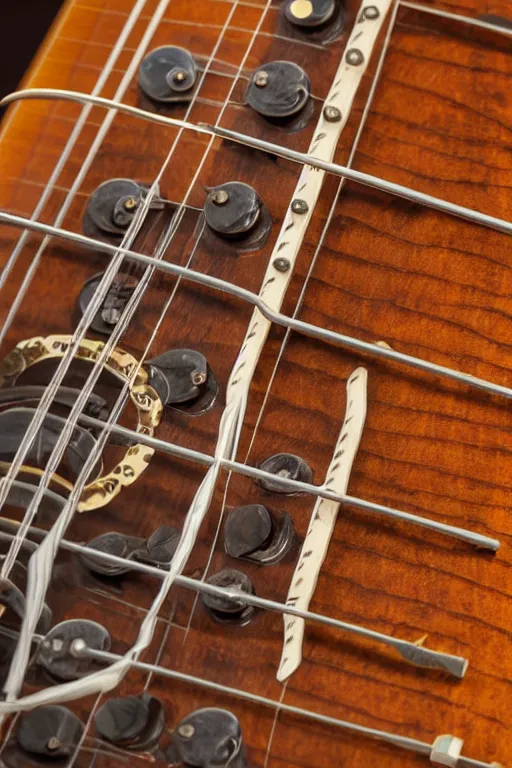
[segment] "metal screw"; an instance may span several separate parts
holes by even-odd
[[[305,200],[299,199],[294,199],[291,204],[291,208],[294,213],[299,214],[306,214],[309,209],[308,205]]]
[[[178,735],[185,739],[189,739],[193,737],[195,733],[195,728],[192,724],[188,724],[184,723],[178,727]]]
[[[341,114],[340,110],[336,107],[332,106],[325,106],[323,112],[324,118],[329,122],[337,122],[341,120]]]
[[[262,70],[257,72],[254,77],[254,82],[256,86],[261,87],[265,87],[268,83],[268,73]]]
[[[353,66],[357,66],[361,65],[364,61],[364,57],[362,53],[359,49],[351,49],[347,51],[345,58],[348,63]]]
[[[61,744],[61,742],[56,736],[52,736],[48,741],[46,745],[47,749],[50,751],[54,751],[60,748]]]
[[[228,202],[229,198],[229,193],[223,189],[219,189],[214,192],[211,197],[213,203],[217,205],[223,205]]]
[[[363,10],[363,17],[369,20],[373,20],[377,19],[380,15],[380,13],[379,9],[375,6],[369,6],[364,9]]]
[[[127,211],[131,211],[133,210],[137,207],[138,203],[137,199],[133,197],[126,199],[123,204],[123,206]]]
[[[187,74],[186,72],[182,70],[178,70],[173,76],[173,80],[176,82],[180,83],[186,80]]]
[[[194,371],[191,375],[191,379],[192,383],[196,386],[199,386],[205,383],[207,377],[205,373],[197,371]]]
[[[87,645],[85,641],[81,638],[76,638],[71,644],[70,648],[70,652],[73,657],[78,658],[82,658],[86,653],[87,649]]]
[[[276,270],[283,273],[288,271],[291,265],[289,260],[280,256],[273,261],[273,265]]]

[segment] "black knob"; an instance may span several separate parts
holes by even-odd
[[[231,557],[249,560],[262,565],[274,564],[283,559],[290,550],[295,541],[295,533],[293,523],[289,514],[283,511],[277,519],[265,506],[258,504],[239,506],[229,512],[224,529],[224,542],[225,550]]]
[[[109,651],[111,644],[110,635],[104,627],[95,622],[82,619],[63,621],[51,629],[41,642],[38,650],[37,661],[44,668],[54,677],[60,680],[67,681],[75,680],[97,670],[99,662],[92,659],[88,655],[79,656],[74,653],[74,641],[84,641],[88,648],[98,651]]]
[[[164,404],[173,408],[193,413],[201,413],[211,406],[214,402],[218,392],[218,385],[205,357],[199,351],[186,349],[170,350],[147,362],[149,375],[149,383],[155,388]]]
[[[263,203],[257,192],[250,186],[241,182],[227,182],[209,190],[204,207],[204,213],[207,225],[219,236],[228,239],[239,239],[248,235],[256,226],[262,217]]]
[[[160,700],[145,693],[140,695],[110,699],[103,704],[97,712],[94,719],[96,730],[103,739],[125,749],[142,750],[151,750],[158,742],[163,731],[165,719],[163,707]]]
[[[248,105],[261,115],[270,118],[288,118],[296,114],[305,107],[310,95],[310,81],[303,69],[293,62],[285,61],[275,61],[263,65],[256,70],[252,76],[245,94],[245,99]]]
[[[211,768],[228,766],[232,768],[244,768],[246,764],[243,746],[242,733],[238,719],[229,711],[216,708],[207,708],[194,711],[182,720],[177,726],[173,735],[173,747],[178,757],[179,762],[194,768]]]
[[[313,478],[313,473],[309,465],[300,457],[296,455],[288,453],[280,453],[271,456],[265,460],[259,465],[261,469],[276,476],[276,480],[268,479],[258,479],[256,483],[266,490],[270,492],[288,495],[296,495],[298,492],[279,482],[279,477],[310,484]]]
[[[207,584],[237,592],[241,596],[236,598],[204,593],[200,594],[203,603],[213,617],[219,622],[243,625],[248,623],[254,612],[254,607],[243,601],[243,594],[254,594],[254,589],[248,576],[238,570],[226,568],[208,578]]]
[[[285,16],[289,22],[298,27],[317,27],[328,22],[334,14],[337,4],[336,0],[286,0],[283,7],[283,11]]]
[[[186,49],[176,46],[166,46],[151,51],[142,61],[139,70],[139,85],[142,91],[151,99],[158,102],[172,102],[189,100],[197,78],[197,67],[193,57]]]
[[[83,734],[84,727],[80,720],[67,708],[62,706],[49,705],[37,708],[21,716],[16,729],[16,740],[20,748],[30,754],[38,755],[50,760],[62,760],[74,754]]]

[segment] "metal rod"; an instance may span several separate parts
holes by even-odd
[[[404,522],[408,522],[481,548],[496,552],[501,544],[498,540],[461,528],[445,524],[349,495],[341,495],[322,487],[280,476],[279,482],[289,490],[335,501]],[[154,437],[142,434],[120,425],[112,425],[111,432],[129,440],[141,443],[167,454],[187,459],[206,466],[212,466],[217,460],[213,456]],[[220,458],[220,464],[227,469],[257,480],[275,481],[275,476],[261,469],[239,462]],[[104,427],[104,421],[83,414],[79,419],[82,424],[100,428]]]
[[[512,399],[512,389],[489,381],[376,344],[364,341],[301,321],[270,309],[257,294],[223,280],[171,263],[140,254],[131,250],[92,239],[83,235],[2,211],[0,211],[0,222],[63,238],[98,252],[113,254],[121,253],[129,258],[173,275],[181,276],[191,281],[237,297],[258,308],[262,315],[277,325],[294,330],[303,335],[377,357],[406,365],[435,375],[444,377],[486,392]]]
[[[111,100],[78,92],[58,89],[28,89],[7,95],[0,103],[0,107],[21,99],[44,99],[53,98],[84,103],[88,103],[125,113],[154,122],[220,137],[305,165],[318,168],[334,175],[343,177],[385,192],[472,222],[508,234],[512,234],[512,223],[413,189],[396,183],[331,162],[325,161],[304,153],[228,129],[206,124],[195,124],[187,121],[170,118]]]
[[[136,661],[129,661],[132,666],[143,671],[149,672],[231,696],[250,701],[254,703],[341,729],[345,731],[387,743],[418,754],[430,757],[435,746],[419,740],[388,732],[370,728],[360,724],[335,718],[281,702],[256,694],[191,675],[166,668],[159,665]],[[84,657],[112,663],[121,660],[122,656],[109,652],[90,649],[83,640],[79,639],[72,644],[71,653],[78,658]],[[456,764],[461,768],[492,768],[497,765],[462,757]]]
[[[243,602],[265,610],[298,616],[304,619],[325,625],[363,637],[385,645],[394,649],[407,661],[416,666],[441,669],[458,678],[463,678],[469,664],[465,658],[429,650],[414,643],[380,633],[361,626],[349,623],[327,616],[308,611],[303,611],[276,601],[244,593]],[[128,569],[141,571],[164,579],[166,571],[138,561],[120,557],[62,539],[59,545],[64,549],[100,560],[124,566]],[[195,591],[240,602],[240,592],[234,588],[220,588],[202,581],[181,575],[176,575],[175,584]],[[43,539],[47,532],[31,525],[27,531]],[[0,524],[19,529],[20,523],[1,517]],[[16,536],[0,531],[0,539],[13,540]]]
[[[477,18],[457,14],[433,7],[424,5],[406,0],[399,0],[399,6],[432,15],[462,23],[500,34],[512,37],[512,28],[481,20]]]

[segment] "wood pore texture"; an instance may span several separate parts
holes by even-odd
[[[512,441],[510,403],[440,378],[331,346],[273,327],[254,377],[238,457],[254,465],[280,450],[299,454],[311,464],[317,484],[323,481],[344,416],[346,378],[358,364],[368,367],[368,418],[348,490],[353,495],[499,538],[502,546],[495,556],[417,528],[348,507],[342,508],[310,609],[406,639],[470,659],[465,680],[409,666],[384,647],[308,622],[302,664],[284,688],[275,679],[284,634],[281,615],[259,611],[245,628],[215,624],[192,592],[175,588],[161,613],[153,643],[143,659],[318,712],[432,742],[439,733],[452,733],[464,739],[464,756],[512,765],[511,542]],[[328,177],[307,233],[282,311],[292,314],[305,287],[299,318],[369,341],[385,341],[395,349],[511,387],[512,275],[507,236],[358,185]],[[378,86],[354,161],[355,168],[505,219],[512,219],[512,66],[510,39],[401,7]],[[248,46],[247,72],[271,60],[289,59],[307,70],[316,99],[308,124],[294,133],[272,125],[241,104],[247,81],[240,76],[220,124],[305,152],[359,6],[358,0],[348,0],[343,37],[325,46],[307,44],[284,24],[278,3],[239,2],[225,31],[232,3],[226,0],[171,0],[147,50],[174,43],[208,58],[221,35],[214,70],[237,72]],[[147,354],[151,358],[172,347],[193,347],[205,354],[221,386],[214,408],[197,417],[167,409],[157,436],[210,454],[214,451],[227,381],[248,326],[251,309],[238,300],[156,272],[121,344],[135,354],[142,354],[171,292],[177,290]],[[163,700],[169,730],[195,707],[220,706],[232,710],[241,721],[249,764],[261,768],[415,768],[429,764],[426,758],[281,713],[251,703],[133,671],[114,695],[147,691]],[[196,243],[198,211],[188,210],[164,258],[257,291],[300,171],[298,165],[216,139],[187,198],[191,206],[203,206],[206,187],[236,179],[255,186],[274,219],[270,239],[257,251],[243,254],[204,231]],[[69,206],[62,226],[79,233],[87,197],[104,180],[123,176],[150,184],[166,161],[160,187],[163,198],[182,201],[205,152],[209,138],[184,131],[168,159],[177,130],[117,114]],[[39,100],[14,106],[4,118],[0,144],[0,202],[2,209],[30,217],[82,110],[78,104]],[[24,82],[25,87],[56,87],[91,92],[134,4],[131,0],[69,0]],[[75,516],[66,536],[81,543],[110,530],[147,538],[161,523],[180,527],[205,470],[199,465],[156,454],[140,480],[103,510]],[[114,581],[95,579],[71,555],[60,553],[48,598],[56,622],[72,617],[97,620],[111,631],[113,651],[122,653],[134,642],[140,622],[155,596],[158,581],[134,572]],[[266,493],[246,477],[222,475],[185,573],[202,578],[228,565],[251,575],[257,595],[284,601],[299,549],[287,562],[264,568],[230,559],[223,550],[223,518],[236,505],[257,502],[292,514],[298,533],[304,536],[315,500],[307,496],[283,497]],[[106,267],[106,257],[54,238],[48,243],[5,342],[4,353],[28,336],[73,332],[76,300],[83,281]],[[39,218],[52,224],[85,160],[106,113],[94,107]],[[347,161],[368,95],[386,29],[385,23],[336,153],[336,162]],[[212,73],[206,77],[189,119],[215,123],[232,81]],[[158,4],[148,0],[100,95],[113,97]],[[2,323],[43,238],[31,234],[1,294]],[[433,0],[429,5],[462,14],[511,17],[508,0]],[[135,246],[149,255],[170,213],[154,214]],[[135,75],[122,97],[127,104],[156,109],[139,91]],[[0,247],[4,264],[21,233],[2,225]],[[96,700],[90,697],[69,704],[85,721]],[[156,108],[164,114],[182,118],[187,105]],[[119,759],[97,754],[94,766],[120,765]],[[82,750],[76,764],[90,765],[92,753]],[[122,423],[134,424],[129,410]]]

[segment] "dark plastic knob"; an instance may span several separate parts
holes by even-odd
[[[69,681],[83,677],[98,668],[98,662],[85,655],[79,657],[73,654],[73,645],[75,640],[82,640],[86,643],[87,647],[97,651],[109,651],[111,643],[110,635],[105,628],[96,622],[81,619],[64,621],[50,630],[42,641],[39,647],[37,661],[43,667],[54,677],[60,680]]]
[[[191,713],[180,722],[176,728],[173,737],[173,746],[182,764],[195,768],[219,768],[226,766],[233,768],[243,768],[246,764],[244,756],[241,728],[238,720],[232,713],[226,710],[214,708],[204,708]]]
[[[21,716],[16,729],[16,740],[20,748],[30,754],[41,756],[49,760],[61,760],[72,755],[82,736],[84,727],[78,718],[66,707],[50,705],[37,708]]]
[[[310,95],[310,81],[303,69],[293,62],[285,61],[276,61],[263,65],[256,70],[250,80],[245,97],[247,104],[262,116],[273,118],[287,118],[296,114],[305,107]]]
[[[141,695],[110,699],[103,704],[96,714],[94,720],[95,726],[100,736],[107,741],[126,749],[143,750],[150,750],[158,743],[164,727],[164,712],[161,702],[156,698],[146,693]]]
[[[242,625],[248,623],[254,612],[254,607],[243,601],[243,594],[254,594],[254,589],[248,576],[237,570],[227,568],[209,577],[207,583],[217,587],[235,590],[241,597],[236,599],[203,593],[201,596],[203,603],[213,617],[220,622],[238,624]]]
[[[152,100],[163,103],[187,100],[191,98],[191,92],[196,82],[197,74],[197,67],[193,57],[186,49],[176,46],[166,46],[151,51],[142,61],[139,71],[139,84],[142,91]]]
[[[215,233],[224,238],[240,238],[246,235],[254,229],[261,217],[263,207],[263,203],[257,192],[250,186],[241,182],[228,182],[211,189],[205,202],[204,213],[207,224]]]
[[[308,28],[321,26],[329,21],[332,17],[336,9],[336,0],[286,0],[283,9],[284,14],[288,21],[295,26]]]

